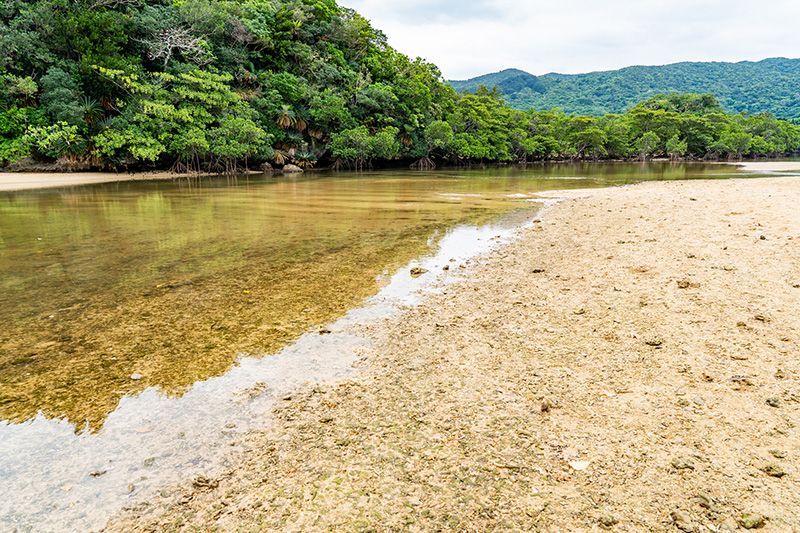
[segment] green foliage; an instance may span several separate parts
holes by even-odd
[[[628,69],[619,74],[599,73],[588,78],[553,75],[534,77],[520,71],[508,71],[463,85],[475,94],[460,94],[444,81],[436,66],[404,56],[390,47],[385,36],[357,13],[328,0],[0,0],[0,165],[28,156],[46,160],[65,158],[104,167],[152,167],[233,172],[243,164],[271,161],[279,165],[293,163],[305,168],[334,163],[359,169],[375,164],[413,163],[419,168],[433,168],[435,160],[458,164],[486,162],[526,162],[548,159],[588,159],[669,156],[673,158],[768,156],[792,153],[800,148],[800,127],[767,114],[729,115],[723,109],[750,111],[779,108],[783,116],[800,116],[796,98],[773,98],[794,77],[795,63],[789,60],[713,67],[719,82],[708,90],[721,95],[721,103],[709,94],[658,93],[699,83],[704,67],[675,66],[664,70]],[[739,94],[720,93],[718,89],[732,86],[729,69],[748,69],[748,81],[763,80],[766,72],[775,74],[755,92],[740,84]],[[590,115],[614,111],[622,114],[583,116],[556,110],[518,111],[505,102],[552,109],[555,104]],[[755,101],[750,107],[731,106],[739,101]]]
[[[676,134],[666,142],[665,150],[667,154],[673,160],[682,158],[688,153],[688,143],[677,134]]]
[[[509,105],[517,109],[546,109],[559,108],[568,113],[595,115],[622,113],[639,102],[655,95],[674,92],[683,93],[714,94],[725,109],[735,113],[768,113],[787,119],[800,119],[800,100],[796,95],[800,80],[800,59],[773,58],[758,62],[722,63],[682,63],[652,67],[638,66],[612,71],[575,75],[551,74],[536,77],[521,71],[513,70],[482,76],[471,80],[450,82],[459,92],[475,92],[479,85],[498,87]],[[675,111],[696,113],[698,109],[681,109],[671,108]]]
[[[81,105],[81,91],[75,79],[59,67],[52,67],[45,76],[41,78],[42,93],[40,99],[42,109],[55,123],[64,122],[74,125],[83,123],[83,111]]]
[[[25,138],[25,134],[29,127],[45,125],[46,120],[41,111],[31,107],[12,107],[4,111],[0,111],[0,164],[11,163],[29,156],[32,148]]]
[[[641,159],[644,160],[656,154],[660,148],[661,142],[661,138],[653,131],[648,131],[638,139],[635,142],[634,146]]]
[[[49,158],[57,158],[67,156],[77,156],[85,151],[86,141],[78,132],[78,126],[69,124],[64,121],[46,126],[29,128],[23,138],[23,142],[32,150]]]

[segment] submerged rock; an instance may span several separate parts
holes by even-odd
[[[282,169],[283,173],[303,173],[304,171],[303,169],[295,165],[290,164],[286,164]]]

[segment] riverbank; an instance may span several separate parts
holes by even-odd
[[[71,173],[49,172],[0,172],[0,192],[63,187],[116,182],[135,181],[185,179],[188,175],[165,171],[154,172],[119,173],[103,172],[77,172]],[[722,164],[739,166],[742,170],[755,173],[788,172],[800,171],[800,162],[759,161],[757,162],[727,163]],[[208,175],[200,174],[201,178]],[[560,164],[558,161],[550,164]],[[262,174],[254,171],[253,174]]]
[[[499,529],[659,531],[718,531],[765,524],[766,530],[785,531],[799,527],[800,417],[800,319],[796,312],[800,296],[800,179],[774,179],[648,183],[620,188],[565,193],[568,199],[543,213],[543,223],[523,232],[518,241],[467,267],[467,278],[426,299],[425,303],[364,332],[374,343],[363,355],[359,377],[334,386],[318,386],[285,399],[271,431],[252,433],[241,439],[246,451],[232,458],[231,469],[218,479],[197,478],[113,519],[108,530],[191,529],[257,529],[322,530],[373,527],[391,529]]]
[[[182,177],[178,174],[167,172],[120,173],[100,172],[89,172],[59,173],[55,172],[37,173],[0,172],[0,192],[63,187],[106,183],[132,181],[165,180]]]
[[[754,161],[739,163],[738,166],[744,171],[757,173],[774,172],[796,172],[800,171],[800,161]]]

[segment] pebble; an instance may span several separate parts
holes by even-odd
[[[676,510],[671,512],[670,516],[675,526],[679,529],[685,532],[694,532],[695,528],[693,523],[689,514],[684,511],[680,510]]]
[[[138,381],[142,379],[144,377],[139,373],[133,373],[130,377],[131,380]]]
[[[413,267],[410,271],[411,276],[416,278],[421,276],[427,273],[429,271],[425,269],[420,267]]]
[[[739,523],[743,529],[757,529],[761,528],[765,526],[765,521],[764,517],[759,514],[755,513],[743,513],[740,519]]]
[[[708,510],[712,511],[716,511],[717,509],[712,497],[705,493],[701,493],[692,498],[692,501],[701,507]]]
[[[771,397],[766,400],[766,404],[771,407],[775,408],[779,408],[780,406],[780,399],[775,397]]]
[[[671,466],[676,470],[694,470],[695,468],[694,462],[690,458],[684,457],[675,457],[671,462]]]
[[[599,522],[602,528],[609,529],[618,523],[618,521],[613,515],[607,514],[599,517]]]
[[[778,465],[774,464],[769,464],[760,468],[761,471],[765,473],[771,477],[782,478],[788,474]]]
[[[580,471],[586,470],[590,465],[590,461],[572,461],[568,463],[569,465],[573,470]]]

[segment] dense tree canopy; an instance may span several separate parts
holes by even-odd
[[[727,111],[735,113],[759,113],[768,112],[783,119],[800,119],[800,99],[796,88],[800,85],[800,59],[774,58],[756,62],[747,61],[738,63],[708,62],[680,63],[661,66],[636,66],[610,71],[571,75],[553,74],[535,76],[521,70],[511,69],[467,80],[450,82],[459,92],[475,92],[479,86],[498,87],[508,104],[517,109],[548,109],[556,107],[575,114],[599,115],[623,112],[640,101],[658,94],[675,92],[690,93],[706,93],[715,95]]]
[[[800,145],[798,127],[765,115],[727,115],[713,96],[668,94],[649,99],[622,115],[576,116],[557,111],[515,111],[506,105],[499,91],[480,88],[473,94],[457,94],[442,78],[436,67],[419,59],[412,60],[389,47],[384,35],[354,11],[338,6],[334,0],[6,0],[0,4],[0,165],[28,158],[94,168],[166,168],[230,172],[247,165],[269,162],[279,165],[291,163],[307,168],[322,164],[356,169],[393,161],[429,168],[436,163],[517,162],[565,158],[732,157],[777,155],[795,151]]]

